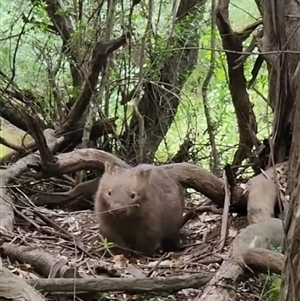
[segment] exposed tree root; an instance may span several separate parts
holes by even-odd
[[[67,263],[60,260],[55,259],[52,255],[40,249],[24,246],[17,246],[13,244],[4,243],[1,248],[1,253],[5,256],[9,257],[10,261],[16,261],[30,264],[37,272],[45,277],[55,277],[57,276],[63,278],[72,278],[75,276],[78,278],[82,278],[79,274],[75,269],[68,266]]]
[[[232,301],[236,300],[236,290],[231,287],[238,283],[248,265],[254,267],[258,265],[262,268],[278,271],[282,262],[280,264],[280,256],[264,249],[270,248],[272,246],[277,247],[282,243],[284,235],[282,223],[281,219],[272,218],[259,223],[250,225],[241,231],[234,240],[231,246],[226,259],[223,262],[219,270],[213,278],[208,284],[201,296],[198,297],[197,301]]]
[[[10,181],[23,173],[28,170],[28,165],[34,165],[38,164],[40,157],[35,153],[27,156],[19,160],[11,166],[5,170],[1,170],[0,185],[0,228],[13,232],[13,221],[14,217],[12,205],[13,203],[10,194],[8,190],[8,185]],[[63,137],[58,139],[54,136],[54,131],[50,129],[45,129],[44,133],[50,150],[52,150],[60,143],[65,139]]]
[[[221,207],[223,206],[224,198],[225,195],[223,187],[223,181],[208,171],[194,164],[186,163],[175,163],[173,164],[167,164],[159,166],[159,168],[163,168],[181,183],[185,188],[192,188],[211,199],[214,203]],[[73,172],[85,169],[95,169],[103,172],[104,168],[104,162],[108,160],[111,164],[115,164],[124,167],[130,167],[129,165],[117,157],[109,153],[103,151],[92,149],[80,149],[74,151],[56,156],[58,160],[51,168],[47,171],[50,174],[61,174]],[[98,179],[85,182],[80,184],[75,188],[67,193],[59,193],[59,197],[63,200],[70,198],[74,198],[78,197],[83,193],[86,197],[88,190],[92,196],[96,191]],[[243,189],[239,187],[235,187],[232,192],[232,199],[231,210],[238,212],[246,212],[247,194],[245,194]],[[44,196],[39,196],[43,198],[38,202],[45,202]]]
[[[272,217],[274,217],[275,207],[277,200],[277,188],[274,182],[275,178],[275,169],[279,178],[281,174],[285,175],[288,168],[288,162],[284,162],[266,170],[262,173],[254,177],[248,182],[249,188],[248,187],[249,193],[247,205],[248,218],[249,224],[257,223]]]
[[[266,272],[266,270],[279,275],[281,274],[284,261],[284,255],[280,253],[273,251],[261,248],[256,248],[254,249],[248,249],[243,255],[244,260],[247,266],[256,271]]]
[[[32,287],[25,282],[24,280],[10,272],[7,268],[0,268],[0,301],[20,301],[18,300],[27,301],[45,301],[44,297],[40,294]]]

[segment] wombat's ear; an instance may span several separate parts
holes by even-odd
[[[104,164],[105,168],[105,172],[112,174],[116,172],[120,167],[115,163],[112,164],[107,161]]]
[[[144,179],[146,180],[150,177],[151,169],[147,169],[145,170],[140,170],[138,174],[139,174],[139,177]]]
[[[112,173],[113,165],[111,164],[107,161],[104,162],[105,172]]]

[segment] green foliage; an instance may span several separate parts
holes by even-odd
[[[40,96],[37,104],[38,110],[45,120],[51,120],[55,110],[64,107],[71,97],[76,98],[81,94],[81,88],[73,86],[68,65],[73,59],[66,55],[61,55],[63,40],[50,29],[51,23],[46,10],[46,4],[40,1],[32,2],[28,1],[18,2],[3,0],[0,4],[1,11],[0,15],[1,21],[0,60],[1,70],[14,79],[20,88],[28,89]],[[148,1],[143,1],[134,10],[131,24],[133,29],[132,45],[114,54],[110,72],[109,83],[104,95],[109,101],[108,113],[111,117],[116,114],[119,118],[117,122],[119,132],[124,129],[121,127],[124,117],[129,122],[133,109],[132,101],[125,107],[119,105],[120,98],[119,87],[120,83],[128,83],[128,92],[136,85],[141,44],[141,40],[145,35],[147,42],[144,63],[144,78],[154,83],[159,80],[159,73],[166,56],[170,56],[170,50],[166,51],[172,25],[172,4],[168,1],[161,1],[154,8],[152,16],[152,31],[146,33]],[[177,152],[179,146],[189,131],[195,132],[198,162],[208,169],[210,147],[208,141],[207,126],[203,109],[201,86],[208,68],[211,54],[210,43],[210,2],[208,2],[205,11],[200,11],[197,18],[189,17],[183,21],[177,22],[173,33],[174,37],[189,37],[193,39],[197,30],[201,30],[198,64],[187,80],[181,92],[179,108],[174,121],[156,155],[157,161],[164,161]],[[217,36],[217,52],[216,65],[208,92],[209,108],[215,129],[217,147],[223,164],[231,161],[239,139],[235,113],[227,83],[227,65],[219,36]],[[90,59],[86,56],[94,40],[103,38],[106,27],[106,1],[100,13],[94,13],[99,3],[93,2],[85,3],[82,21],[76,20],[75,29],[70,41],[80,46],[79,54],[84,61]],[[230,2],[230,19],[234,30],[240,30],[258,19],[259,14],[254,2],[243,0]],[[267,135],[272,115],[265,102],[254,90],[250,88],[249,93],[257,119],[260,139]],[[130,1],[125,1],[122,5],[118,4],[115,19],[113,38],[122,34],[122,27],[128,24]],[[264,68],[255,84],[255,88],[263,95],[267,96],[267,73]],[[60,97],[58,102],[54,102],[53,89],[49,83],[49,71],[54,69],[59,66],[56,78],[57,87]],[[245,64],[245,76],[249,81],[255,57],[250,57]],[[65,10],[58,11],[60,16],[74,16],[73,6],[67,6]],[[104,110],[104,101],[99,109]],[[24,17],[31,21],[24,23]],[[184,47],[179,40],[178,47]],[[172,51],[179,51],[175,47]]]
[[[101,247],[105,248],[104,249],[104,254],[109,251],[109,249],[113,247],[114,245],[114,243],[108,241],[107,238],[104,238],[101,244]]]
[[[264,285],[260,298],[261,301],[278,301],[279,299],[280,292],[281,286],[281,278],[279,275],[273,274],[263,275],[262,273],[261,277],[264,282]],[[282,253],[282,244],[281,246],[275,248],[272,245],[271,250],[277,252]]]
[[[261,295],[260,300],[263,301],[277,301],[279,300],[281,284],[281,277],[277,275],[275,275],[271,274],[273,275],[263,276],[262,276],[265,282],[264,288]]]
[[[201,91],[201,86],[209,65],[211,49],[210,48],[210,39],[211,33],[208,24],[202,28],[200,39],[202,48],[199,52],[199,63],[186,83],[181,95],[181,103],[174,123],[168,133],[166,139],[168,143],[162,144],[160,148],[160,160],[164,161],[169,153],[175,154],[177,150],[177,146],[181,143],[188,129],[193,128],[198,132],[197,142],[200,149],[199,158],[203,157],[206,158],[209,150],[207,146],[208,142],[207,126],[203,111],[203,107]],[[227,66],[225,55],[218,52],[214,76],[210,84],[208,96],[211,115],[216,128],[216,141],[219,152],[221,156],[221,163],[224,164],[232,160],[238,141],[238,130],[235,113],[228,87],[226,70]],[[230,12],[230,19],[234,30],[240,30],[252,22],[256,21],[259,15],[258,11],[254,3],[245,0],[243,1],[231,1]],[[259,132],[257,137],[262,138],[268,136],[268,129],[271,125],[272,115],[267,109],[266,103],[252,90],[249,91],[251,101],[254,105],[254,109],[257,119]],[[265,96],[267,92],[267,70],[263,68],[254,86]],[[256,57],[250,57],[245,64],[245,75],[248,81],[251,77],[251,71]],[[209,168],[209,162],[201,159],[200,162],[204,167]],[[221,41],[219,37],[216,44],[218,49],[222,49]],[[210,19],[210,7],[208,7],[206,17]],[[250,43],[250,37],[245,43]]]

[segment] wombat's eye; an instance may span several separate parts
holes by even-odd
[[[111,190],[108,190],[108,194],[110,197],[111,193]]]
[[[134,199],[135,197],[135,193],[133,191],[131,194],[131,198]]]

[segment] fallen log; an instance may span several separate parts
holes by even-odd
[[[176,292],[186,288],[201,288],[213,277],[212,273],[203,272],[187,276],[169,277],[165,278],[159,277],[151,278],[147,277],[143,278],[105,278],[107,277],[72,279],[59,278],[45,279],[34,279],[26,280],[26,283],[32,285],[38,290],[45,292],[74,292],[74,288],[76,292],[121,292],[135,293],[158,292]]]

